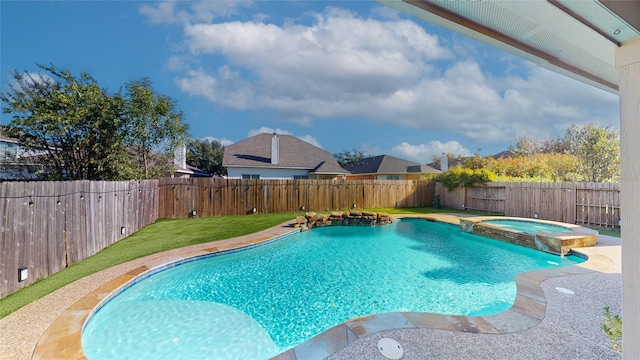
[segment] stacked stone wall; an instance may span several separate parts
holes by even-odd
[[[378,213],[371,212],[349,211],[347,212],[332,212],[329,214],[318,214],[314,212],[309,212],[304,215],[306,216],[297,216],[294,226],[306,230],[314,227],[333,226],[371,226],[386,225],[393,222],[393,217],[386,213],[382,212]]]

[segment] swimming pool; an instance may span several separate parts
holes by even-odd
[[[493,219],[491,220],[485,220],[480,223],[490,224],[508,229],[525,232],[533,234],[540,232],[555,233],[572,232],[574,229],[558,225],[536,221],[530,220],[499,219]]]
[[[235,253],[198,260],[159,272],[137,283],[107,303],[88,320],[82,338],[84,353],[92,360],[110,358],[228,358],[267,358],[298,344],[331,327],[354,317],[375,313],[410,311],[465,315],[484,315],[501,312],[512,305],[516,291],[513,277],[523,271],[574,264],[583,260],[572,256],[563,258],[461,232],[454,226],[414,219],[404,219],[391,225],[380,227],[333,227],[317,229],[292,236],[274,243]]]

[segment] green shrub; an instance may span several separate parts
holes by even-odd
[[[605,307],[604,310],[605,315],[605,319],[602,327],[604,331],[607,335],[615,351],[622,352],[622,347],[620,343],[622,339],[622,321],[620,316],[612,314],[609,307]]]
[[[486,169],[477,169],[473,170],[468,168],[454,167],[447,171],[440,174],[434,178],[434,181],[440,182],[450,191],[460,186],[467,187],[474,185],[487,183],[488,182],[495,181],[497,175]]]

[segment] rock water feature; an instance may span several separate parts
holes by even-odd
[[[332,212],[329,214],[318,214],[314,212],[309,212],[304,215],[306,216],[297,216],[294,227],[300,228],[304,231],[314,227],[333,226],[371,226],[386,225],[393,222],[393,217],[386,213],[382,212],[378,213],[371,212],[350,211],[346,212]]]

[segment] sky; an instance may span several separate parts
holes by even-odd
[[[127,82],[149,78],[156,92],[175,99],[193,138],[218,140],[226,145],[263,132],[293,135],[332,153],[353,149],[371,155],[387,154],[424,164],[444,152],[462,156],[495,154],[515,144],[519,136],[547,139],[562,136],[570,124],[619,127],[618,96],[552,72],[504,52],[400,12],[372,0],[334,1],[160,1],[0,1],[0,90],[7,92],[12,71],[42,73],[36,64],[53,65],[77,75],[85,71],[112,94],[122,90]],[[12,116],[4,114],[0,123],[7,124]]]

